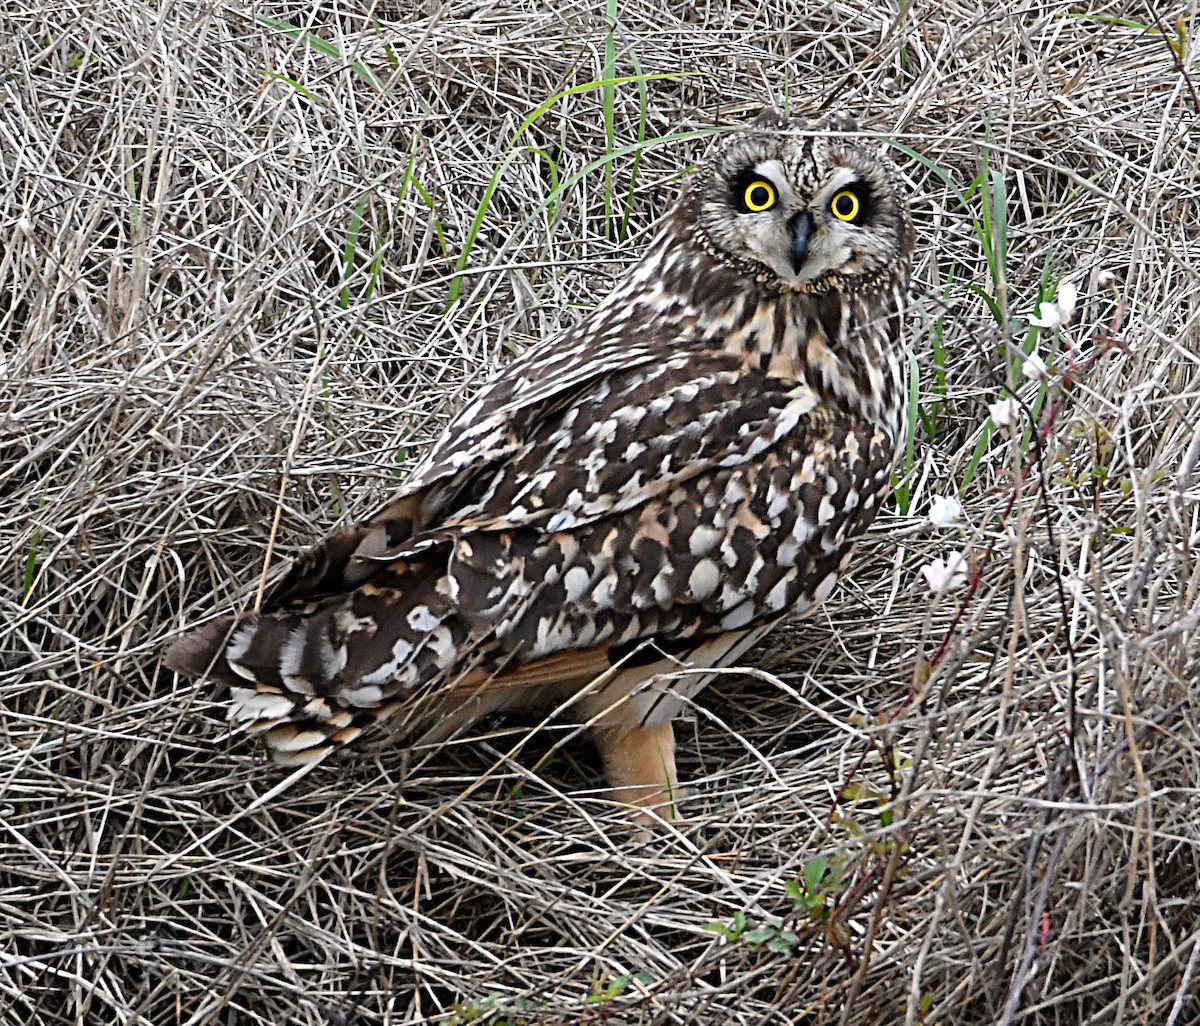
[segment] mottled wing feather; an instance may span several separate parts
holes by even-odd
[[[345,738],[380,716],[391,716],[402,735],[435,729],[467,689],[480,693],[470,716],[509,704],[506,694],[558,682],[586,682],[644,641],[658,641],[686,660],[688,639],[734,653],[737,638],[794,608],[805,612],[828,594],[850,545],[873,515],[895,453],[891,437],[826,406],[815,407],[806,388],[730,366],[725,359],[664,361],[657,376],[610,374],[558,415],[535,419],[532,433],[509,461],[482,476],[476,467],[463,510],[431,530],[414,526],[414,495],[395,503],[396,525],[383,518],[332,538],[282,590],[272,613],[211,629],[232,632],[214,675],[255,685],[272,699],[242,698],[239,710],[278,747],[325,736]],[[647,450],[622,461],[625,429],[646,440]],[[518,490],[552,470],[522,513]],[[627,670],[620,687],[672,663]],[[276,716],[284,698],[296,704],[292,716]]]
[[[570,408],[544,422],[512,457],[490,474],[480,474],[442,524],[463,531],[510,529],[527,526],[550,532],[572,530],[639,505],[719,466],[736,466],[756,459],[789,432],[818,405],[816,394],[808,387],[748,373],[735,357],[719,355],[701,358],[685,354],[664,359],[650,369],[614,374],[593,384]]]
[[[364,524],[337,531],[303,553],[293,563],[288,572],[269,593],[264,608],[268,611],[311,601],[351,590],[366,580],[379,569],[381,559],[385,562],[401,557],[407,547],[411,546],[417,525],[422,494],[408,493],[389,503],[385,516],[379,515]]]
[[[577,404],[577,397],[613,372],[631,372],[657,359],[654,345],[633,346],[623,352],[613,345],[605,354],[589,353],[586,344],[589,336],[569,337],[554,345],[534,347],[511,365],[503,375],[484,387],[476,397],[454,417],[437,444],[417,468],[398,502],[413,493],[422,493],[421,514],[430,522],[456,506],[459,494],[478,476],[511,460],[547,418]],[[393,503],[389,503],[376,517],[390,518]],[[538,382],[539,373],[548,377]]]
[[[639,505],[553,533],[524,527],[507,530],[475,530],[458,537],[449,567],[460,615],[469,623],[471,635],[493,634],[503,649],[528,662],[567,648],[606,645],[618,648],[649,638],[684,639],[746,628],[757,621],[776,619],[789,610],[808,611],[828,595],[849,552],[851,540],[865,529],[875,514],[893,462],[894,442],[884,433],[822,407],[752,461],[714,462],[704,474],[680,478],[667,489],[647,495]]]
[[[619,307],[619,297],[615,294],[590,318],[561,335],[530,348],[506,367],[504,373],[480,389],[474,398],[455,416],[427,458],[417,468],[407,490],[420,490],[458,477],[464,469],[497,464],[521,447],[540,419],[571,404],[573,395],[611,374],[626,373],[662,358],[665,340],[650,322],[629,323],[628,317],[604,308]]]
[[[423,507],[440,507],[436,530],[459,532],[533,526],[549,531],[570,530],[636,506],[720,464],[731,466],[756,459],[817,405],[817,395],[807,386],[749,373],[737,358],[723,354],[701,357],[685,353],[661,360],[651,368],[626,369],[577,385],[564,409],[522,406],[523,423],[509,422],[503,447],[497,441],[489,451],[503,454],[487,460],[479,449],[468,449],[475,459],[450,476],[400,496],[364,524],[337,533],[302,556],[269,597],[267,611],[356,588],[381,566],[419,551],[429,513]],[[554,394],[545,402],[554,408],[562,397]]]
[[[625,352],[611,338],[598,359],[592,359],[582,339],[564,349],[561,343],[535,347],[514,362],[507,373],[488,384],[453,420],[439,442],[398,495],[362,524],[336,532],[304,552],[269,594],[264,608],[269,611],[352,589],[372,575],[381,563],[402,557],[415,533],[438,519],[480,477],[512,460],[536,433],[544,419],[573,405],[577,394],[619,368],[628,373],[654,359],[654,346],[644,345]],[[542,372],[552,375],[545,381],[536,381]]]

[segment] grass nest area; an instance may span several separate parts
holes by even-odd
[[[916,3],[445,3],[13,2],[0,15],[0,1024],[166,1023],[1169,1024],[1200,1022],[1200,43],[1200,17],[1193,5]],[[600,793],[600,762],[576,727],[493,721],[435,751],[368,746],[291,776],[224,723],[226,695],[161,667],[163,642],[211,612],[246,607],[308,542],[368,514],[409,473],[455,408],[514,354],[592,308],[637,256],[711,137],[766,106],[848,109],[903,168],[917,230],[910,346],[914,444],[850,577],[817,615],[785,627],[701,695],[679,736],[685,820],[644,840]],[[938,597],[923,573],[940,559],[963,573]],[[961,502],[962,519],[937,527],[928,516],[942,497]]]

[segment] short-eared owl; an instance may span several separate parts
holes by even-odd
[[[612,789],[627,802],[664,810],[677,789],[672,722],[718,667],[728,665],[782,618],[810,612],[828,596],[884,496],[905,429],[901,319],[909,277],[912,226],[897,169],[851,135],[849,118],[809,123],[768,110],[746,129],[725,139],[694,173],[642,259],[583,322],[523,353],[458,413],[398,496],[364,524],[335,533],[300,558],[258,613],[218,618],[178,639],[165,656],[169,668],[233,684],[230,719],[265,737],[280,763],[316,759],[382,719],[405,744],[444,738],[494,711],[551,710],[592,726]]]

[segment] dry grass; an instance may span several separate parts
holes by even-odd
[[[604,5],[377,4],[365,11],[328,0],[250,7],[196,3],[80,5],[14,0],[0,14],[0,1014],[2,1023],[592,1023],[1195,1023],[1200,1015],[1200,749],[1196,679],[1200,600],[1200,182],[1197,175],[1197,6],[1163,7],[1155,32],[1151,12],[1120,4],[917,3],[902,17],[874,3],[622,3],[611,50],[617,75],[669,75],[611,88],[612,162],[606,135]],[[935,435],[917,440],[910,513],[884,515],[853,577],[821,616],[780,634],[753,661],[774,675],[734,676],[705,693],[682,739],[681,771],[696,782],[685,828],[639,845],[599,797],[596,758],[569,729],[491,723],[486,739],[430,752],[360,752],[294,782],[223,726],[223,697],[160,670],[161,640],[207,612],[252,600],[264,564],[274,573],[305,541],[371,509],[435,434],[457,401],[513,353],[595,302],[638,250],[704,138],[665,139],[741,120],[769,100],[805,109],[829,96],[930,163],[903,157],[920,236],[911,338]],[[1082,287],[1071,368],[1044,405],[1043,490],[1032,447],[999,434],[972,454],[1015,360],[981,292],[1006,316],[1022,315],[1064,273]],[[931,163],[964,188],[982,172],[985,149],[1006,203],[1006,258],[995,282],[971,218],[983,216],[979,189],[961,203]],[[958,545],[973,554],[979,587],[930,604],[919,567]],[[965,537],[923,520],[932,495],[955,493],[967,477]],[[459,262],[495,171],[503,166],[472,247]],[[945,388],[935,370],[934,339],[944,344]],[[527,114],[560,96],[515,142]]]

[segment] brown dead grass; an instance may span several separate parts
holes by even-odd
[[[7,1023],[787,1023],[1194,1023],[1200,1015],[1200,744],[1196,682],[1200,595],[1200,281],[1196,5],[1152,14],[1120,3],[1003,5],[935,0],[896,12],[865,3],[619,4],[615,70],[669,77],[614,87],[613,137],[621,148],[606,184],[603,90],[592,86],[558,100],[514,143],[514,132],[538,104],[604,76],[604,5],[347,4],[309,0],[274,6],[12,3],[0,13],[0,1021]],[[485,737],[431,752],[363,751],[293,780],[223,726],[224,697],[161,671],[162,639],[208,612],[251,601],[260,578],[317,535],[369,511],[420,454],[462,396],[523,347],[593,305],[637,252],[704,138],[667,138],[740,121],[768,101],[807,109],[832,97],[874,132],[904,142],[965,189],[988,160],[1007,191],[1007,264],[996,284],[970,220],[983,212],[978,189],[962,204],[929,165],[902,156],[920,235],[911,335],[925,408],[940,407],[934,438],[918,437],[911,512],[883,516],[854,576],[820,616],[781,633],[751,661],[761,670],[709,688],[680,737],[682,771],[694,784],[686,825],[640,845],[599,797],[596,758],[570,728],[491,724]],[[957,493],[1020,343],[1020,322],[1006,343],[978,289],[1018,318],[1063,274],[1083,295],[1048,408],[1041,473],[1019,442],[993,437],[963,495],[969,528],[934,531],[925,518],[932,495]],[[979,568],[974,593],[929,601],[919,567],[958,546]],[[820,857],[843,874],[799,910],[785,886],[821,869]],[[460,276],[456,265],[492,177],[508,158]],[[796,937],[769,951],[772,915]],[[946,348],[943,391],[931,355],[938,336]],[[747,921],[732,942],[705,926]]]

